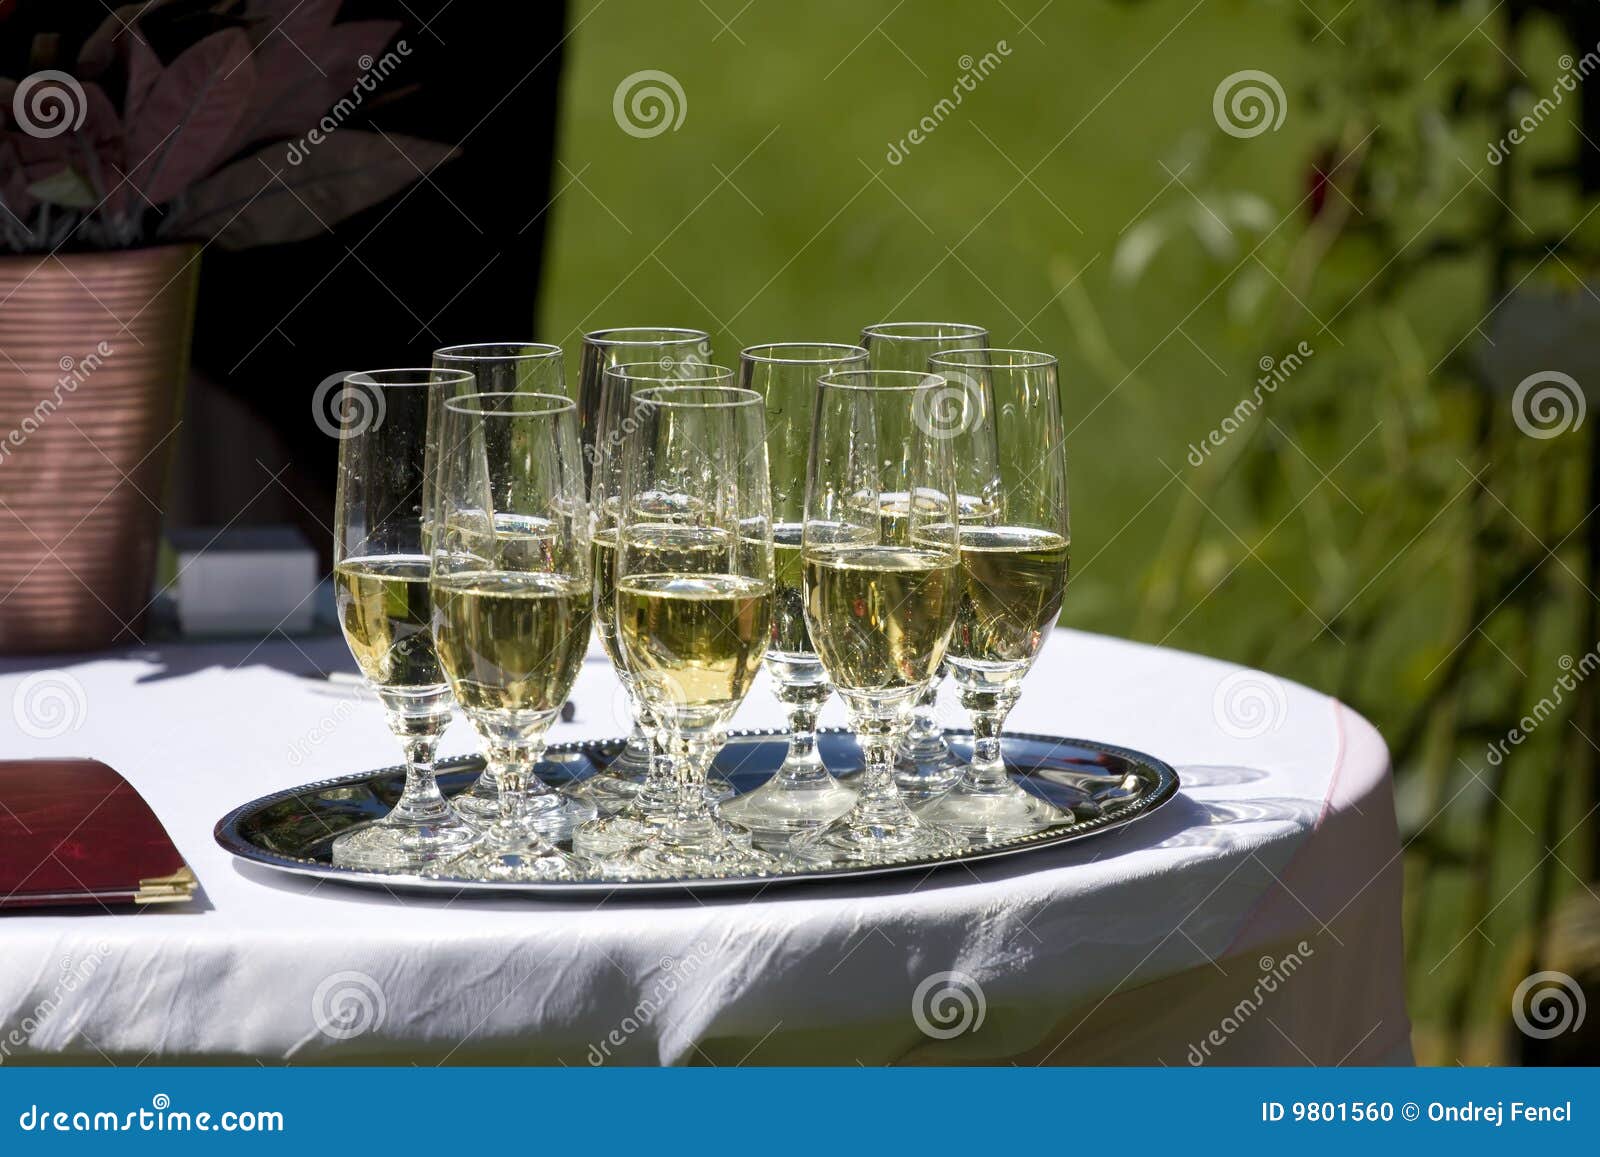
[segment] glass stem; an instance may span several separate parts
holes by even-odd
[[[438,786],[434,766],[439,741],[449,722],[448,715],[441,718],[409,716],[393,713],[389,718],[391,729],[403,746],[406,770],[403,792],[394,809],[395,815],[417,821],[424,821],[448,815],[450,810]]]
[[[787,708],[787,719],[790,738],[787,754],[778,774],[791,786],[811,784],[828,778],[829,774],[816,749],[816,728],[821,706],[810,693],[805,698],[791,697],[781,687],[778,696]]]
[[[495,769],[498,786],[499,814],[498,824],[509,830],[520,832],[527,824],[529,795],[528,787],[533,768],[542,757],[545,745],[541,740],[516,744],[494,744],[488,746],[487,755],[490,766]]]
[[[698,821],[709,817],[710,809],[706,794],[707,755],[715,748],[705,737],[675,731],[672,737],[670,761],[674,771],[678,821],[682,823]]]
[[[943,746],[944,738],[937,711],[938,688],[945,675],[945,666],[941,664],[934,677],[918,696],[908,730],[902,744],[910,754],[934,759],[936,751]]]
[[[631,681],[625,679],[624,684],[626,688],[632,721],[632,726],[624,751],[618,761],[622,768],[635,774],[650,774],[649,766],[653,760],[654,745],[652,741],[653,721],[634,689]]]
[[[658,730],[649,736],[650,765],[646,779],[633,803],[643,815],[672,814],[677,807],[678,779],[674,759],[661,732]]]
[[[901,825],[912,819],[894,780],[894,762],[896,748],[906,729],[906,719],[875,716],[857,716],[850,721],[863,751],[864,769],[861,777],[859,793],[850,821],[859,826],[878,826]]]
[[[981,790],[999,790],[1007,787],[1010,781],[1002,757],[1002,733],[1004,723],[1019,696],[993,691],[962,694],[963,705],[971,718],[974,736],[973,757],[966,774],[967,786]]]

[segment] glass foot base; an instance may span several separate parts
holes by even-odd
[[[568,840],[575,826],[595,818],[601,811],[595,800],[583,792],[574,792],[564,788],[560,791],[548,787],[527,798],[527,808],[530,825],[553,842]],[[501,812],[497,782],[493,788],[495,795],[490,799],[481,794],[483,779],[473,787],[451,798],[449,805],[475,828],[483,830],[498,822]]]
[[[746,874],[771,869],[778,861],[763,853],[753,849],[749,832],[737,833],[730,825],[712,820],[686,823],[675,823],[661,828],[644,844],[630,854],[628,860],[633,869],[651,874],[680,875]]]
[[[589,780],[567,782],[556,789],[556,793],[571,804],[592,812],[595,817],[613,814],[626,805],[627,801],[596,788]]]
[[[565,790],[571,797],[590,801],[601,814],[619,814],[639,799],[645,787],[647,768],[637,774],[617,774],[616,769],[622,764],[619,759],[604,771],[573,784]],[[714,803],[733,798],[737,789],[721,774],[713,774],[707,778],[706,792],[707,800]]]
[[[968,777],[944,794],[918,807],[916,813],[920,819],[943,828],[968,843],[991,843],[1026,835],[1069,821],[1073,818],[1045,800],[1028,792],[1009,779],[997,787],[980,787]]]
[[[454,811],[469,822],[483,824],[492,823],[499,815],[498,788],[497,779],[491,771],[486,770],[468,789],[453,796],[448,801]]]
[[[601,814],[614,814],[621,811],[637,798],[643,786],[643,780],[621,777],[606,771],[573,784],[566,790],[572,797],[585,799],[592,803]]]
[[[647,815],[631,810],[584,824],[575,830],[572,837],[572,846],[575,853],[594,860],[614,864],[657,837],[672,821],[672,813]],[[753,834],[744,827],[715,818],[712,822],[722,837],[735,846],[747,849],[753,847]]]
[[[431,865],[427,875],[494,881],[529,881],[573,878],[577,873],[577,863],[544,840],[483,844],[447,862]]]
[[[950,748],[942,734],[916,743],[908,743],[898,748],[894,769],[894,782],[903,795],[912,801],[929,799],[955,787],[966,767]]]
[[[567,795],[551,790],[530,797],[527,802],[527,822],[529,827],[553,844],[570,840],[576,828],[597,818],[599,811],[592,801]]]
[[[952,762],[941,765],[905,765],[897,764],[894,773],[894,783],[904,797],[913,802],[935,798],[953,788],[960,779],[963,768],[958,764]]]
[[[422,820],[401,820],[392,815],[363,828],[342,834],[334,840],[331,851],[333,863],[337,866],[369,871],[411,871],[435,862],[458,856],[473,846],[480,838],[476,830],[446,808],[441,815]]]
[[[794,783],[787,781],[781,770],[759,788],[722,804],[718,812],[722,817],[763,837],[771,836],[786,837],[821,827],[844,815],[854,806],[858,793],[831,777]]]
[[[960,840],[932,824],[926,823],[908,812],[890,822],[860,823],[854,815],[847,815],[823,828],[793,837],[787,851],[796,859],[811,865],[849,865],[876,864],[948,854],[961,848]]]
[[[592,821],[575,828],[572,837],[572,848],[578,854],[600,861],[613,861],[647,841],[667,821],[665,816],[652,819],[636,813],[625,812]]]

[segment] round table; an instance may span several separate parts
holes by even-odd
[[[105,657],[56,660],[84,688],[82,726],[54,739],[30,738],[3,714],[8,757],[95,756],[119,770],[150,803],[201,882],[193,904],[134,913],[0,914],[0,1050],[8,1060],[305,1062],[763,1064],[820,1063],[1369,1064],[1411,1061],[1401,946],[1401,865],[1386,747],[1371,725],[1336,701],[1284,680],[1193,655],[1063,629],[1053,633],[1008,724],[1012,729],[1100,740],[1148,751],[1178,768],[1180,795],[1132,828],[1034,855],[886,880],[774,889],[757,896],[563,902],[390,894],[288,876],[235,862],[212,842],[214,821],[238,803],[277,789],[398,761],[375,701],[342,673],[354,668],[339,638],[157,646]],[[614,675],[598,651],[588,657],[573,694],[577,718],[554,728],[552,741],[620,734],[625,712]],[[779,707],[760,683],[734,725],[781,726]],[[0,666],[0,697],[11,702],[24,675],[51,664],[33,660]],[[471,730],[458,719],[445,741],[446,754],[471,750]],[[949,726],[966,726],[953,697],[942,704]],[[822,722],[843,722],[836,699]]]

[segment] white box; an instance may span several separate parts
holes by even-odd
[[[177,557],[178,574],[173,587],[180,626],[184,634],[233,634],[281,630],[290,634],[310,631],[315,616],[318,580],[316,553],[295,528],[275,527],[235,527],[221,532],[199,529],[176,532],[169,537]]]

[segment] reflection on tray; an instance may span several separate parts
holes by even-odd
[[[766,845],[772,869],[730,878],[623,877],[603,861],[578,880],[486,881],[451,875],[447,863],[425,876],[370,874],[333,866],[329,850],[337,835],[386,815],[400,795],[404,772],[392,768],[282,792],[243,806],[218,824],[217,840],[235,855],[278,868],[351,881],[415,887],[490,888],[496,891],[560,894],[599,888],[681,891],[691,886],[759,886],[935,867],[1054,846],[1125,825],[1149,814],[1175,792],[1179,781],[1170,767],[1148,755],[1086,741],[1031,735],[1007,735],[1005,752],[1009,768],[1024,788],[1056,805],[1072,819],[1045,831],[992,844],[970,845],[954,855],[848,867],[817,866],[788,857],[780,845]],[[711,779],[724,781],[735,797],[761,786],[781,762],[787,749],[785,737],[775,732],[735,732],[714,760]],[[552,746],[538,774],[556,789],[577,785],[603,772],[624,745],[619,739]],[[861,770],[861,754],[853,737],[845,731],[822,731],[817,744],[825,763],[846,784]],[[484,765],[478,756],[439,764],[438,781],[447,798],[473,785]],[[951,747],[961,757],[970,756],[970,739],[953,731]],[[570,831],[559,835],[570,848]]]

